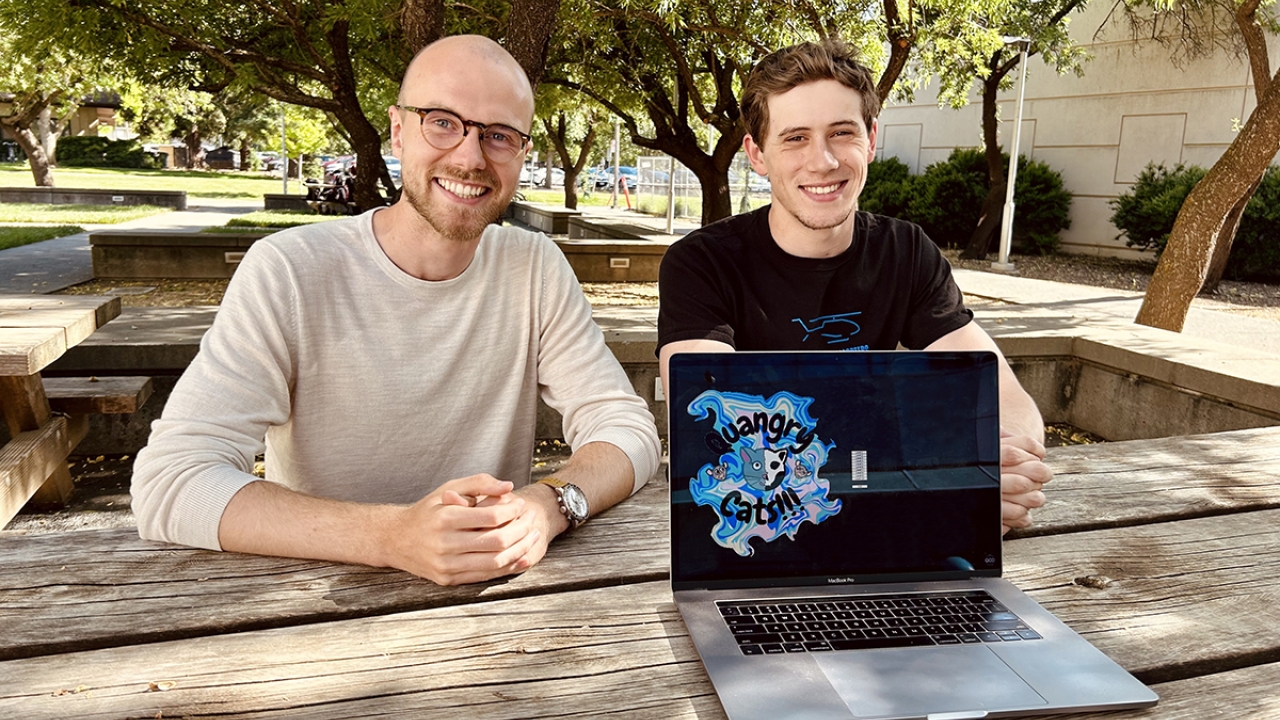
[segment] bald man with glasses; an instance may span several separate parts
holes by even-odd
[[[482,37],[458,36],[436,42],[417,54],[406,73],[397,105],[389,108],[392,152],[402,161],[402,193],[396,204],[355,217],[284,231],[261,240],[246,253],[197,356],[174,390],[134,468],[133,505],[141,537],[212,549],[396,567],[442,584],[478,582],[524,570],[541,560],[551,540],[633,493],[657,470],[660,448],[653,418],[607,347],[563,253],[544,235],[495,225],[517,189],[520,166],[529,149],[534,95],[522,68],[499,45]],[[573,455],[557,477],[530,483],[538,395],[561,413]],[[266,480],[251,475],[255,457],[265,449]]]

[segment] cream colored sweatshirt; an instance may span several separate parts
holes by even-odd
[[[142,537],[216,550],[219,519],[234,493],[257,478],[249,473],[265,442],[267,479],[308,494],[358,502],[413,503],[447,480],[483,472],[522,485],[529,482],[538,395],[564,416],[564,438],[574,449],[595,440],[614,444],[632,460],[636,490],[657,470],[660,448],[653,417],[608,349],[573,272],[559,249],[544,234],[489,226],[470,265],[458,278],[440,282],[421,281],[402,272],[387,258],[374,238],[370,214],[281,232],[260,240],[246,253],[195,359],[177,384],[133,470],[132,505]]]

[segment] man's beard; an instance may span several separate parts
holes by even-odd
[[[496,222],[502,215],[507,203],[500,200],[494,187],[499,184],[493,174],[486,171],[454,171],[441,176],[460,181],[480,183],[491,188],[481,204],[471,207],[467,207],[431,199],[427,188],[423,187],[406,174],[402,188],[402,194],[419,215],[442,237],[448,240],[460,242],[470,242],[477,239],[489,224]],[[436,167],[430,167],[421,177],[435,178],[438,174]],[[426,183],[435,183],[427,179]]]

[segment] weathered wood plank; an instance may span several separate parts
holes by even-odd
[[[85,377],[44,378],[44,387],[50,405],[55,411],[72,414],[123,414],[135,412],[153,393],[153,385],[150,377],[125,376],[118,377]]]
[[[220,714],[287,715],[323,718],[397,714],[420,717],[594,717],[623,710],[635,717],[724,717],[664,583],[643,584],[393,615],[379,618],[0,663],[0,715],[100,717]],[[177,683],[167,692],[147,692],[152,682]],[[58,695],[58,691],[85,688],[77,694]]]
[[[132,530],[99,530],[41,535],[0,537],[0,598],[4,631],[0,633],[0,659],[396,612],[415,609],[666,578],[669,570],[666,479],[656,476],[634,497],[602,514],[574,533],[555,542],[543,562],[521,576],[475,585],[444,588],[400,571],[188,549],[140,540]]]
[[[184,716],[348,718],[388,715],[416,717],[519,718],[558,717],[695,718],[719,720],[725,718],[664,582],[657,582],[398,614],[390,616],[0,663],[0,715],[90,718]],[[1163,699],[1155,708],[1102,715],[1113,720],[1272,717],[1280,713],[1280,700],[1270,689],[1280,684],[1280,664],[1268,664],[1154,686]],[[1100,715],[1068,715],[1083,720]]]
[[[1010,533],[1010,538],[1025,537],[1214,515],[1243,510],[1280,508],[1280,426],[1193,436],[1051,448],[1047,460],[1055,473],[1055,479],[1045,487],[1047,505],[1033,513],[1035,524],[1031,529]]]
[[[65,353],[67,348],[65,335],[60,328],[0,328],[0,376],[26,376],[35,374]]]
[[[9,321],[13,317],[33,316],[40,313],[48,313],[52,314],[62,312],[91,311],[95,319],[95,328],[100,327],[119,315],[122,308],[121,300],[118,296],[74,295],[0,295],[0,327],[13,326]],[[79,342],[84,337],[78,337],[71,344]]]
[[[1163,682],[1232,669],[1244,664],[1280,658],[1280,624],[1275,621],[1280,585],[1280,509],[1019,540],[1006,544],[1005,575],[1066,623],[1145,682]]]
[[[41,370],[71,347],[86,339],[99,327],[120,314],[122,301],[117,297],[91,296],[24,296],[2,295],[0,299],[0,375],[31,375]]]
[[[51,409],[47,399],[39,375],[30,376],[0,376],[0,410],[3,414],[11,437],[23,432],[37,429],[46,423],[51,415]]]
[[[8,523],[51,477],[61,478],[64,473],[67,484],[71,482],[66,466],[66,461],[71,445],[71,436],[66,418],[54,417],[40,429],[21,433],[0,449],[0,527]],[[0,590],[0,606],[4,605],[4,593]]]

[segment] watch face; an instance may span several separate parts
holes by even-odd
[[[571,516],[578,520],[584,520],[588,515],[589,511],[587,502],[585,497],[581,490],[575,486],[571,485],[566,485],[563,489],[562,495],[565,506],[568,510]]]

